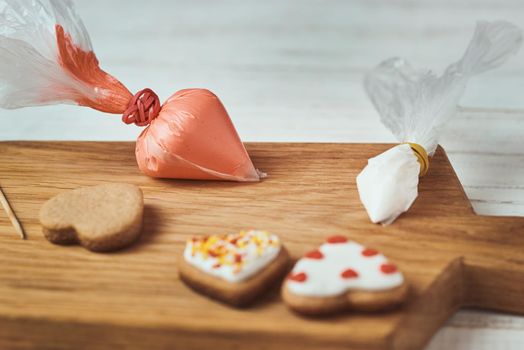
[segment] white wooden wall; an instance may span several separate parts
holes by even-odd
[[[383,59],[392,56],[404,56],[417,66],[430,67],[439,72],[449,63],[459,58],[471,36],[476,19],[508,19],[524,28],[524,0],[401,1],[387,0],[350,1],[276,0],[253,1],[241,0],[216,1],[122,0],[77,0],[78,8],[91,34],[94,47],[104,69],[116,76],[133,91],[150,86],[164,99],[179,89],[189,87],[207,87],[221,97],[244,141],[293,141],[386,142],[395,140],[380,123],[361,86],[363,73]],[[524,215],[524,51],[502,67],[472,80],[462,101],[460,112],[444,133],[441,143],[446,149],[477,213],[489,215]],[[141,130],[121,123],[120,117],[73,106],[53,106],[13,111],[0,111],[0,139],[68,140],[134,140]],[[524,317],[477,311],[460,311],[434,338],[427,349],[515,350],[524,348]]]

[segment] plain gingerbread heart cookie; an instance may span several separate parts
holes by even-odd
[[[318,249],[308,252],[295,265],[282,287],[282,296],[286,304],[292,309],[298,312],[311,315],[319,315],[340,312],[350,309],[361,311],[377,311],[393,307],[401,303],[406,299],[408,292],[408,285],[402,273],[384,255],[373,249],[367,248],[342,236],[331,236]]]
[[[261,230],[250,230],[232,234],[195,237],[188,240],[184,252],[178,260],[178,266],[181,279],[193,289],[213,298],[234,306],[240,307],[245,306],[253,302],[276,283],[286,273],[290,260],[287,251],[277,236]]]
[[[44,203],[40,211],[39,218],[45,237],[51,242],[57,244],[73,244],[77,243],[92,251],[106,251],[117,250],[134,242],[139,236],[142,228],[143,210],[143,193],[136,185],[112,183],[95,186],[80,188],[59,194]]]

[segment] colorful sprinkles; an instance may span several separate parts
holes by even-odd
[[[231,266],[233,269],[233,273],[239,273],[246,263],[246,259],[249,259],[253,251],[255,256],[262,256],[268,247],[280,247],[280,240],[275,236],[265,231],[257,230],[247,230],[232,234],[201,236],[203,237],[194,237],[187,241],[191,248],[191,256],[194,257],[198,255],[202,260],[214,259],[212,267],[217,269],[223,266]]]

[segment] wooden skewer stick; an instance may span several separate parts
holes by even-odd
[[[3,191],[0,186],[0,202],[2,206],[7,214],[14,228],[18,233],[22,239],[25,239],[26,237],[25,233],[20,223],[10,205]]]

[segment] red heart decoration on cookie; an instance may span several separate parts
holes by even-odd
[[[315,259],[321,259],[325,256],[318,250],[314,250],[309,252],[304,255],[306,258]]]
[[[282,295],[284,300],[293,310],[306,314],[318,315],[338,312],[349,309],[365,311],[372,311],[381,310],[398,305],[405,300],[408,290],[408,285],[403,275],[388,258],[375,249],[363,246],[341,235],[329,236],[324,243],[314,250],[307,252],[302,258],[298,260],[282,287]]]
[[[177,92],[165,102],[159,114],[142,133],[137,140],[136,149],[136,156],[139,167],[143,173],[151,177],[214,180],[249,181],[259,181],[261,173],[256,170],[225,109],[218,97],[208,90],[204,89],[185,89]]]
[[[354,270],[350,268],[348,268],[341,273],[341,277],[345,279],[352,278],[356,278],[358,277],[358,273]]]
[[[333,235],[335,236],[331,236],[326,239],[326,242],[332,244],[345,243],[349,240],[344,236],[338,235]]]
[[[299,273],[297,273],[293,274],[293,273],[288,276],[288,279],[292,280],[296,282],[303,282],[307,280],[307,276],[305,273],[301,272]]]
[[[361,254],[366,257],[370,257],[378,254],[380,253],[376,250],[371,248],[365,248],[362,252]]]

